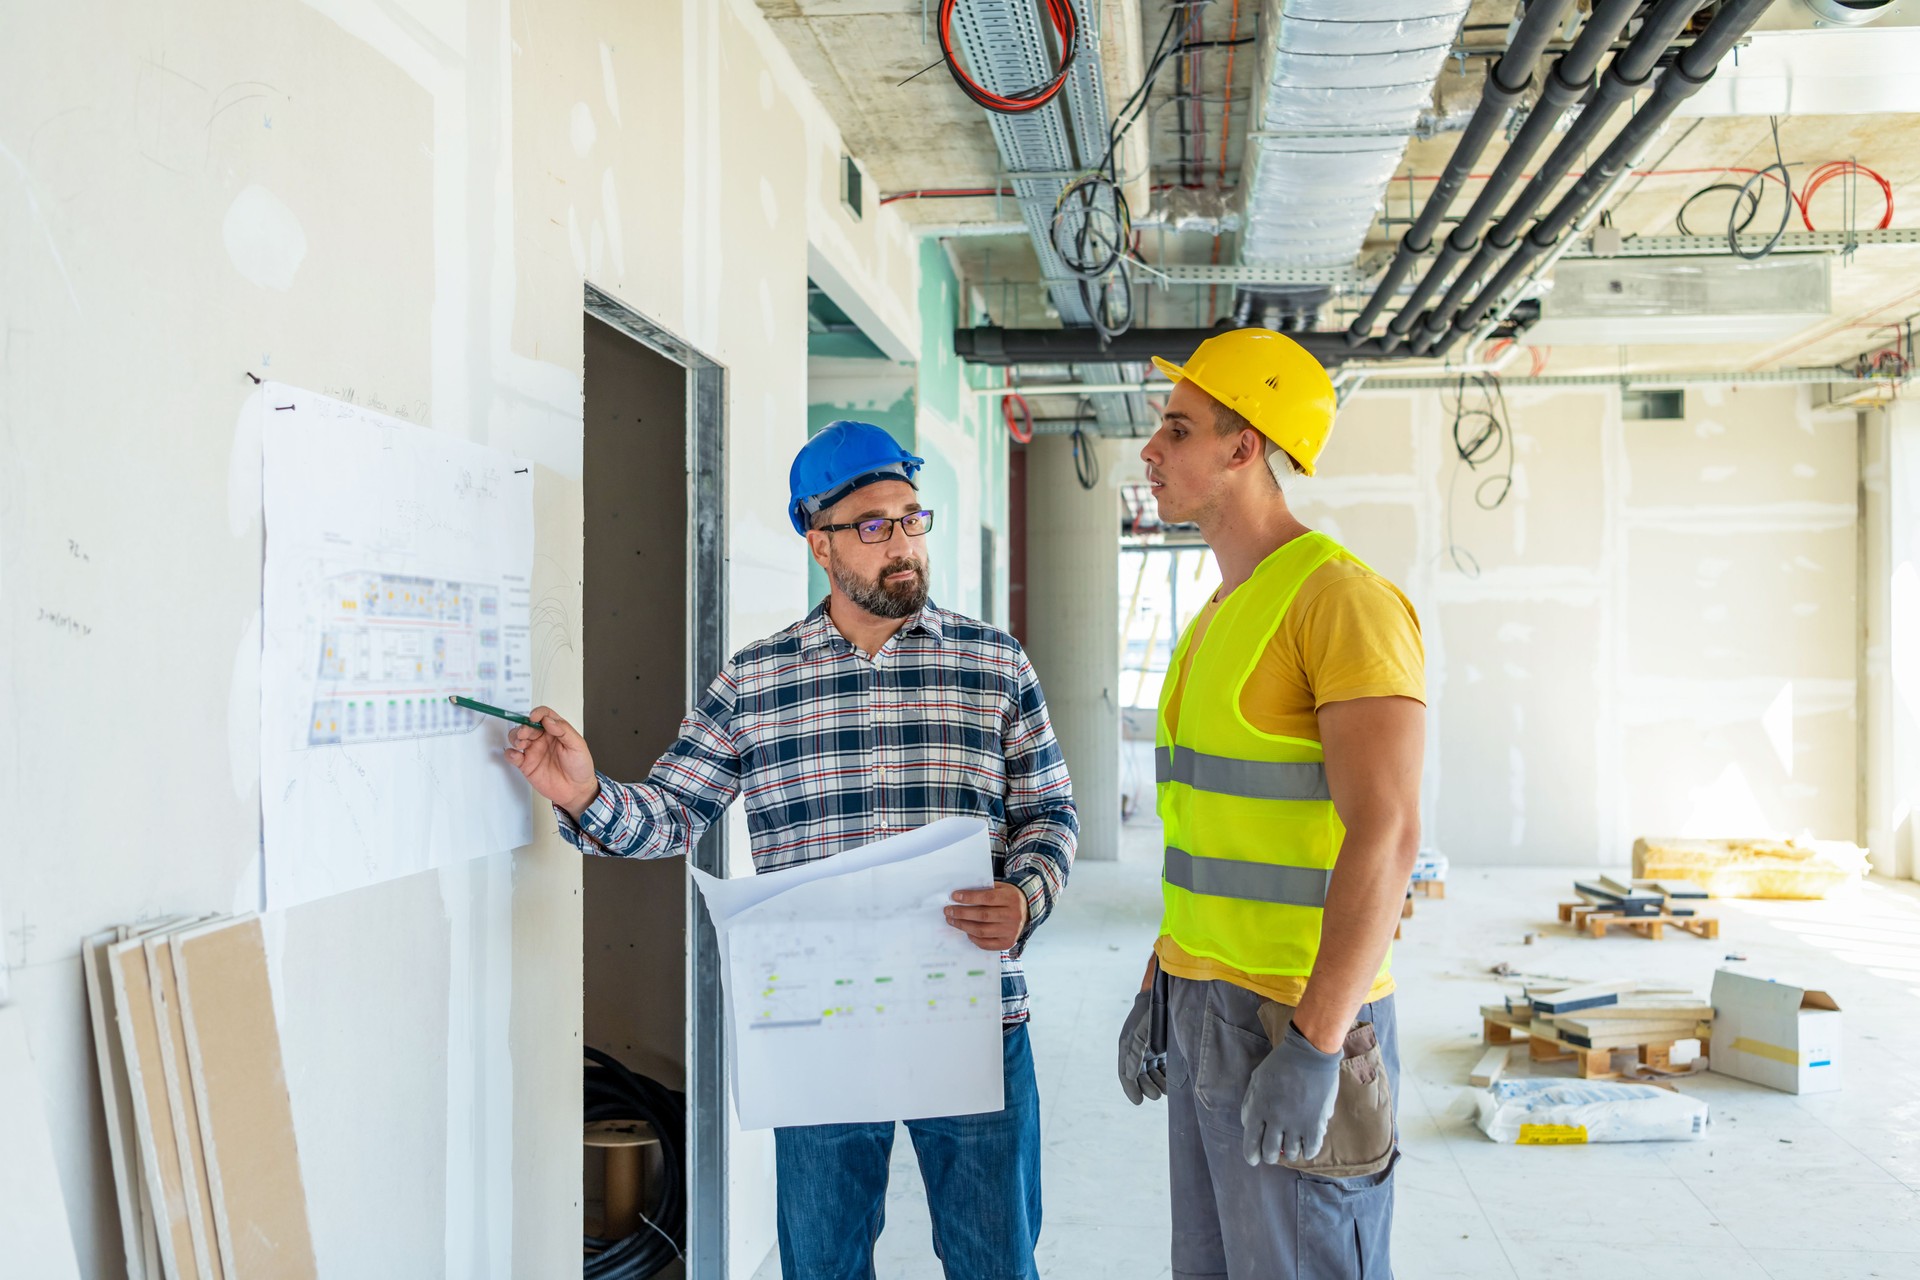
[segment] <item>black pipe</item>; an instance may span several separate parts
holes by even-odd
[[[1648,102],[1623,127],[1599,158],[1550,212],[1537,221],[1519,248],[1475,299],[1453,319],[1449,332],[1433,351],[1441,356],[1475,327],[1496,302],[1539,260],[1634,158],[1683,101],[1708,82],[1719,63],[1767,9],[1773,0],[1729,0],[1699,37],[1661,77]]]
[[[1411,331],[1423,308],[1463,258],[1476,249],[1481,229],[1489,222],[1568,107],[1597,90],[1594,71],[1612,43],[1640,7],[1641,0],[1600,0],[1577,40],[1556,62],[1542,85],[1540,96],[1461,222],[1450,232],[1436,262],[1429,268],[1382,337],[1389,350]],[[1453,308],[1442,306],[1443,313],[1451,316]]]
[[[1005,365],[1024,363],[1101,362],[1144,361],[1155,355],[1179,362],[1185,361],[1204,340],[1229,330],[1223,328],[1201,329],[1132,329],[1101,342],[1093,329],[1003,329],[992,325],[954,330],[955,353],[962,359],[974,364]],[[1371,340],[1354,349],[1348,345],[1344,330],[1294,332],[1289,334],[1328,368],[1336,368],[1350,359],[1384,355]]]
[[[1415,352],[1424,354],[1444,332],[1469,295],[1520,238],[1526,224],[1574,164],[1587,150],[1621,104],[1646,87],[1661,55],[1703,5],[1703,0],[1662,0],[1627,47],[1612,58],[1576,120],[1535,175],[1486,238],[1468,268],[1457,277],[1441,301],[1425,319],[1413,340]]]
[[[1404,234],[1386,274],[1347,333],[1355,346],[1365,340],[1375,320],[1389,303],[1418,258],[1430,249],[1434,232],[1472,168],[1503,121],[1507,112],[1531,84],[1532,68],[1559,27],[1573,0],[1537,0],[1529,6],[1507,50],[1490,70],[1483,85],[1483,95],[1413,227]]]

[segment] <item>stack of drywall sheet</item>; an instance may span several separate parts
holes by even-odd
[[[84,940],[82,948],[129,1280],[251,1280],[255,1277],[312,1277],[316,1272],[260,922],[247,917],[165,921],[115,929]]]

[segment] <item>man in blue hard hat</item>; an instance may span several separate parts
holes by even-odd
[[[1034,671],[1017,640],[929,601],[925,535],[934,522],[914,483],[922,462],[871,423],[829,424],[802,449],[791,467],[788,516],[829,578],[831,594],[803,620],[736,653],[683,723],[679,738],[640,784],[599,776],[579,732],[546,706],[532,711],[541,728],[514,730],[506,755],[555,809],[563,835],[585,853],[648,857],[685,854],[738,795],[745,795],[756,870],[769,871],[816,860],[953,815],[985,819],[992,841],[995,887],[956,894],[948,921],[1001,958],[1005,1109],[996,1113],[907,1121],[929,1197],[935,1249],[950,1280],[1038,1278],[1032,1255],[1041,1225],[1038,1103],[1027,1031],[1027,992],[1018,956],[1065,886],[1079,833],[1069,780]],[[776,1129],[778,1231],[783,1274],[791,1280],[869,1280],[881,1228],[895,1126],[889,1122]]]

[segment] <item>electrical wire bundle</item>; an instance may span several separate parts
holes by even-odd
[[[684,1153],[686,1108],[684,1095],[630,1071],[615,1058],[591,1047],[582,1048],[588,1060],[584,1083],[584,1121],[635,1120],[647,1123],[659,1139],[664,1167],[657,1201],[642,1210],[642,1229],[617,1240],[583,1235],[583,1280],[647,1280],[684,1255],[686,1214]]]
[[[1809,204],[1818,190],[1835,179],[1846,178],[1846,229],[1850,234],[1857,222],[1857,178],[1863,176],[1879,186],[1885,207],[1876,228],[1884,230],[1892,225],[1895,196],[1891,182],[1875,171],[1851,159],[1830,161],[1815,167],[1797,193],[1781,149],[1777,117],[1769,117],[1776,160],[1759,170],[1734,169],[1750,175],[1742,183],[1716,182],[1695,191],[1683,202],[1675,217],[1676,228],[1683,236],[1696,234],[1687,223],[1687,211],[1701,198],[1721,191],[1734,193],[1726,230],[1729,252],[1752,262],[1768,256],[1780,245],[1796,210],[1806,231],[1815,231]],[[1739,239],[1759,214],[1765,182],[1777,182],[1784,190],[1785,198],[1779,223],[1765,244],[1756,251],[1747,250]]]
[[[1071,0],[1043,0],[1043,6],[1055,33],[1060,53],[1057,72],[1044,83],[1007,94],[999,94],[983,87],[962,69],[955,52],[951,28],[958,0],[942,0],[938,13],[937,31],[944,61],[955,82],[971,100],[990,111],[1005,114],[1020,114],[1033,111],[1051,101],[1065,85],[1077,51],[1078,18]]]
[[[1077,422],[1071,433],[1072,456],[1077,480],[1083,490],[1091,491],[1098,486],[1101,472],[1100,461],[1096,445]],[[1093,413],[1090,400],[1081,399],[1080,404],[1080,414],[1083,418]]]
[[[1452,407],[1451,440],[1459,465],[1454,472],[1454,481],[1464,471],[1480,477],[1474,489],[1474,501],[1481,510],[1492,512],[1503,505],[1513,488],[1514,452],[1507,407],[1499,377],[1489,373],[1459,376]],[[1453,539],[1453,479],[1450,483],[1447,516],[1447,553],[1457,569],[1471,578],[1480,576],[1478,559]],[[1470,403],[1470,390],[1477,394],[1477,403]],[[1504,456],[1504,470],[1493,471]]]
[[[1740,189],[1741,198],[1746,198],[1751,189],[1753,207],[1741,227],[1752,220],[1753,212],[1758,206],[1758,186],[1772,174],[1785,188],[1787,197],[1778,226],[1767,241],[1758,251],[1748,252],[1739,241],[1740,229],[1733,224],[1733,217],[1737,215],[1739,200],[1735,203],[1735,213],[1730,215],[1727,237],[1730,253],[1749,261],[1757,261],[1771,254],[1784,237],[1796,204],[1791,177],[1781,151],[1777,117],[1769,117],[1776,160],[1745,180]]]

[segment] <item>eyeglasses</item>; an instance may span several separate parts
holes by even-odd
[[[935,512],[924,509],[904,516],[893,518],[882,517],[853,522],[818,526],[816,531],[827,532],[855,530],[861,542],[869,544],[886,543],[892,539],[893,527],[897,524],[908,537],[922,537],[932,528]]]

